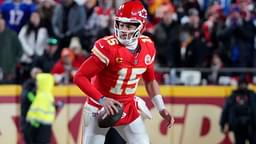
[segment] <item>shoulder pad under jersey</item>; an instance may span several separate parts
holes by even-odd
[[[118,45],[118,41],[115,37],[111,35],[112,36],[108,36],[100,39],[95,42],[94,46],[91,51],[92,51],[93,54],[97,57],[104,63],[107,65],[108,65],[110,61],[113,54],[113,49],[115,45]]]

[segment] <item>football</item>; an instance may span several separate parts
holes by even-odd
[[[98,125],[100,128],[106,128],[114,126],[117,121],[122,117],[123,112],[123,108],[117,104],[115,104],[115,105],[118,110],[118,112],[113,115],[108,115],[104,109],[100,110],[97,115],[97,119]]]

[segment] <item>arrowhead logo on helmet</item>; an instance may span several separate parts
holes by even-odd
[[[142,9],[142,10],[138,12],[138,15],[141,17],[146,19],[147,17],[147,13],[146,9]]]

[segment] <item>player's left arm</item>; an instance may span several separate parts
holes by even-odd
[[[143,78],[145,83],[145,87],[147,92],[156,108],[157,108],[160,114],[168,123],[168,127],[170,127],[174,124],[174,120],[173,116],[169,113],[164,104],[163,99],[160,93],[160,88],[158,83],[155,78],[154,73],[154,69],[152,64],[143,75]]]

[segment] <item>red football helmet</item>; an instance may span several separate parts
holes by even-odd
[[[131,0],[131,1],[126,2],[120,6],[116,13],[116,15],[114,18],[114,23],[115,35],[121,44],[128,45],[136,41],[142,32],[146,24],[147,18],[147,12],[146,10],[140,1],[135,0]],[[134,30],[121,30],[119,27],[119,22],[131,24],[134,24],[138,27]],[[124,32],[126,34],[126,38],[122,37],[121,38],[121,33],[123,36]],[[128,36],[131,35],[133,36]]]

